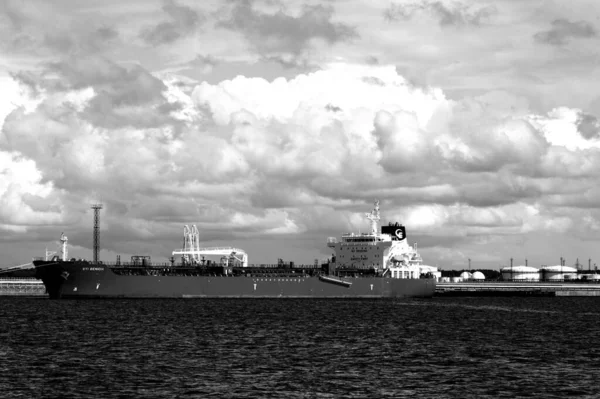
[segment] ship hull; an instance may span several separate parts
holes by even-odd
[[[91,264],[87,262],[71,261],[33,261],[36,268],[36,277],[42,280],[50,297],[54,299],[63,298],[278,298],[282,297],[297,298],[372,298],[395,297],[432,297],[435,291],[436,284],[434,279],[403,279],[372,277],[343,278],[347,285],[321,279],[316,276],[281,277],[225,276],[143,275],[122,275],[114,273],[109,266]]]

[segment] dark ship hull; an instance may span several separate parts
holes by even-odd
[[[433,297],[436,285],[435,280],[430,278],[412,279],[400,279],[369,275],[354,277],[328,276],[319,269],[284,269],[230,268],[222,267],[206,268],[173,266],[169,265],[142,267],[95,264],[87,261],[35,260],[36,277],[42,280],[51,298],[234,298],[358,298],[409,297]]]

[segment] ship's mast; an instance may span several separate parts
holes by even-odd
[[[93,262],[98,264],[99,258],[100,246],[99,242],[100,236],[100,211],[103,207],[103,205],[99,203],[91,205],[91,207],[94,211],[93,245]]]
[[[62,247],[62,260],[65,261],[67,260],[68,256],[68,251],[67,244],[68,240],[67,236],[64,235],[64,233],[61,233],[61,237],[60,240]]]
[[[371,222],[371,230],[372,234],[376,235],[378,230],[378,222],[380,219],[379,205],[379,201],[377,199],[374,204],[375,206],[372,212],[371,213],[367,213],[366,216]]]

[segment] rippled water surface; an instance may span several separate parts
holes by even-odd
[[[52,301],[47,299],[0,298],[0,398],[76,397],[213,398],[429,398],[600,397],[600,353],[597,337],[600,325],[600,298],[437,298],[426,300],[335,300],[265,299],[121,300]]]

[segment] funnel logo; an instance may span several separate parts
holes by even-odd
[[[386,234],[390,236],[394,240],[402,240],[406,238],[406,232],[405,227],[397,223],[395,224],[391,224],[390,222],[390,224],[386,226],[382,226],[381,230],[382,234]]]
[[[395,235],[399,240],[403,240],[406,236],[404,228],[399,228],[395,230]]]

